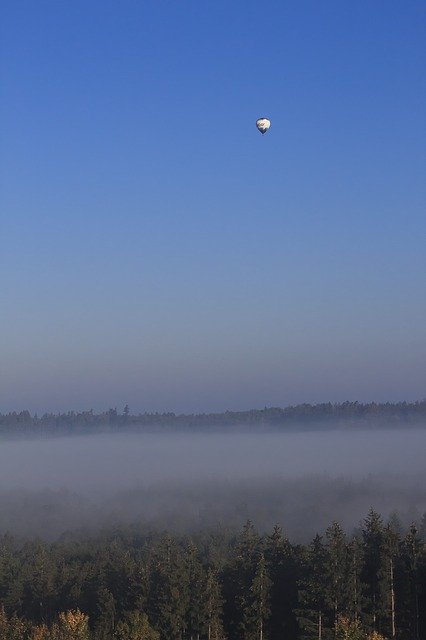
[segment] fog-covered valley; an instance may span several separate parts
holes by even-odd
[[[337,519],[349,531],[356,527],[372,506],[386,517],[396,511],[404,524],[420,519],[426,510],[426,429],[385,430],[329,431],[290,433],[240,431],[236,433],[197,433],[179,432],[86,436],[39,440],[3,441],[0,446],[0,531],[53,539],[65,531],[80,528],[92,530],[124,523],[182,531],[211,527],[239,528],[248,518],[261,530],[268,530],[279,523],[291,538],[306,541]]]

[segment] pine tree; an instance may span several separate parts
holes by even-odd
[[[383,567],[383,556],[384,530],[382,518],[378,513],[371,509],[364,521],[364,526],[362,531],[364,563],[362,574],[362,579],[365,585],[366,602],[365,603],[366,621],[373,631],[380,631],[383,619],[386,615],[386,607],[382,600],[381,577],[381,571]]]
[[[217,571],[211,568],[208,571],[206,586],[206,612],[207,616],[206,621],[207,640],[224,640],[224,634],[222,622],[222,616],[223,598],[221,592]]]
[[[400,538],[398,532],[388,523],[383,532],[382,557],[382,566],[379,572],[380,581],[381,601],[384,606],[383,618],[381,629],[394,640],[397,634],[397,601],[396,585],[400,566]]]
[[[186,624],[187,634],[191,640],[199,640],[205,622],[206,604],[206,576],[202,565],[198,557],[196,546],[191,543],[186,553],[186,570],[188,577],[188,604],[186,620]]]
[[[149,584],[148,614],[155,628],[159,630],[162,637],[172,640],[182,640],[185,632],[189,597],[189,580],[182,554],[171,537],[166,535],[161,542],[151,562]]]
[[[22,574],[22,568],[15,542],[13,538],[10,534],[6,534],[0,538],[0,602],[8,612],[15,611],[19,614],[22,612],[21,605],[24,598],[24,580]]]
[[[327,611],[327,590],[328,586],[326,578],[325,570],[327,558],[321,536],[317,535],[309,546],[305,551],[303,562],[303,576],[299,582],[299,607],[297,610],[297,619],[302,632],[302,636],[303,640],[324,640],[327,629],[326,624],[328,623],[325,612]]]
[[[160,634],[152,628],[149,623],[148,618],[145,614],[138,611],[134,611],[127,614],[124,620],[118,622],[116,629],[113,636],[114,640],[160,640]]]
[[[55,588],[56,568],[48,551],[45,545],[39,542],[27,544],[24,548],[26,558],[23,569],[23,581],[24,585],[22,599],[22,613],[26,616],[38,622],[51,622],[55,606]]]
[[[270,615],[267,626],[269,640],[282,640],[282,638],[293,638],[297,636],[298,626],[295,611],[298,605],[298,594],[299,564],[293,548],[287,538],[283,536],[280,526],[275,526],[271,535],[266,538],[265,557],[269,577],[271,581],[270,596]]]
[[[365,603],[364,592],[364,586],[361,580],[362,569],[363,565],[362,544],[358,537],[354,535],[348,546],[348,573],[347,596],[347,614],[350,620],[354,622],[363,620],[363,611]]]
[[[241,533],[237,538],[230,563],[224,575],[226,585],[225,594],[225,605],[224,609],[226,625],[230,632],[230,637],[244,640],[248,640],[253,630],[252,608],[252,593],[251,589],[257,566],[261,544],[260,538],[255,530],[251,521],[247,521]]]
[[[95,632],[95,640],[110,640],[114,631],[116,610],[114,598],[111,592],[106,587],[99,587],[97,594]]]
[[[408,619],[407,624],[409,636],[414,640],[420,640],[420,614],[419,603],[420,589],[419,568],[422,555],[425,551],[425,545],[422,541],[416,526],[412,524],[403,542],[402,549],[403,557],[407,572],[408,586]]]
[[[345,534],[341,526],[337,522],[333,522],[331,526],[326,529],[326,541],[325,576],[327,584],[326,595],[326,602],[329,608],[332,612],[332,622],[335,629],[340,614],[347,614],[349,607],[349,568],[346,538]]]
[[[266,638],[265,631],[265,623],[270,614],[270,610],[269,603],[271,582],[268,575],[265,561],[264,554],[260,553],[251,587],[252,601],[249,615],[251,619],[251,627],[250,631],[247,635],[247,640],[263,640]]]

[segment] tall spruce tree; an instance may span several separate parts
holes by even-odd
[[[116,608],[114,598],[110,590],[104,587],[100,587],[97,592],[96,603],[95,637],[96,640],[109,640],[112,638],[115,627]]]
[[[363,612],[365,604],[364,587],[361,578],[363,566],[363,562],[362,543],[358,536],[354,536],[348,545],[348,573],[347,596],[347,616],[350,621],[354,622],[363,621]]]
[[[400,538],[398,532],[389,524],[384,528],[383,537],[383,553],[382,566],[379,572],[381,595],[381,601],[384,606],[383,620],[381,626],[381,630],[393,640],[397,637],[397,600],[396,587],[400,556]]]
[[[261,549],[261,541],[251,521],[247,521],[236,541],[233,551],[233,556],[224,575],[226,584],[225,594],[225,605],[224,609],[226,625],[229,630],[231,640],[251,640],[253,629],[252,605],[253,601],[251,588],[256,573],[257,563]]]
[[[170,536],[166,534],[160,543],[151,561],[148,604],[148,615],[154,627],[159,631],[161,636],[170,640],[183,640],[186,629],[186,625],[189,595],[189,581],[185,563],[181,552],[176,543]]]
[[[325,575],[327,587],[325,596],[328,610],[331,614],[332,627],[337,628],[338,616],[347,614],[349,609],[349,577],[350,575],[346,537],[341,525],[334,521],[331,526],[327,528],[326,532],[325,555]]]
[[[324,640],[329,636],[330,626],[330,620],[327,619],[326,613],[328,607],[326,569],[327,556],[321,536],[317,535],[312,542],[304,552],[303,561],[303,575],[299,582],[299,606],[297,610],[297,617],[301,632],[301,636],[302,640]]]
[[[298,580],[300,576],[299,563],[294,549],[287,538],[283,536],[280,526],[275,526],[271,535],[267,537],[265,544],[265,558],[269,577],[271,581],[270,594],[270,614],[267,625],[269,640],[282,640],[282,638],[296,638],[298,627],[295,611],[298,606]]]
[[[414,640],[420,640],[420,578],[419,571],[422,556],[425,552],[425,544],[421,539],[416,524],[412,524],[403,542],[402,549],[403,557],[407,572],[409,601],[407,606],[408,616],[407,624],[410,637]]]
[[[256,569],[251,586],[251,604],[249,610],[249,615],[251,619],[251,628],[247,636],[247,640],[266,640],[267,636],[265,632],[265,624],[270,614],[270,607],[269,605],[271,581],[268,575],[263,551],[261,552],[258,559]]]
[[[364,521],[362,531],[364,563],[362,574],[362,579],[365,586],[366,601],[365,602],[366,624],[370,627],[371,631],[376,631],[381,632],[384,621],[386,617],[386,604],[382,599],[383,590],[381,584],[382,580],[384,533],[384,528],[382,518],[374,509],[370,509],[368,514]]]
[[[205,629],[207,637],[207,640],[223,640],[225,639],[222,621],[223,611],[223,598],[221,592],[221,588],[218,575],[216,570],[209,568],[206,583],[206,612]]]
[[[160,634],[150,626],[147,615],[138,611],[134,611],[126,614],[123,620],[119,621],[114,632],[113,640],[160,640]]]
[[[186,629],[189,640],[199,640],[205,625],[206,613],[206,574],[198,556],[198,551],[194,544],[191,543],[186,551],[185,558],[186,566],[186,570],[188,577],[188,603],[186,619]]]

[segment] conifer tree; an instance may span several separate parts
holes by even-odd
[[[381,575],[381,571],[383,567],[383,556],[384,530],[382,518],[375,510],[371,509],[364,521],[364,526],[362,531],[364,563],[362,575],[362,579],[365,585],[365,591],[366,599],[365,603],[366,621],[373,631],[380,631],[383,619],[386,614],[386,607],[382,600]]]
[[[341,526],[337,522],[333,522],[331,526],[326,529],[326,542],[325,547],[326,551],[325,562],[325,575],[327,586],[325,597],[328,609],[332,611],[332,623],[335,628],[340,614],[346,614],[349,607],[349,568],[346,538],[345,534]]]
[[[97,594],[96,612],[95,635],[96,640],[111,640],[115,626],[115,619],[116,613],[114,597],[108,589],[104,587],[99,587]]]
[[[321,535],[317,535],[305,551],[304,558],[303,578],[299,581],[299,607],[297,611],[298,622],[302,632],[302,636],[303,640],[324,640],[326,634],[328,621],[326,617],[327,605],[327,590],[328,586],[326,577],[325,569],[327,558]]]
[[[194,544],[190,544],[186,552],[186,570],[188,577],[188,603],[186,621],[187,634],[190,640],[199,640],[202,631],[205,624],[206,610],[206,576],[202,565],[198,557],[197,549]]]
[[[267,626],[269,640],[280,640],[287,637],[292,638],[297,636],[298,627],[295,612],[298,605],[298,592],[297,583],[299,576],[298,562],[293,548],[287,538],[283,536],[280,526],[275,526],[271,535],[267,537],[265,547],[265,558],[269,577],[271,581],[270,594],[270,614]]]
[[[6,534],[0,538],[0,602],[7,612],[16,611],[19,615],[21,612],[21,605],[24,595],[24,582],[19,554],[13,538],[10,534]]]
[[[127,614],[124,620],[118,622],[113,636],[114,640],[160,640],[160,636],[158,632],[153,629],[150,625],[146,614],[136,611],[134,611]]]
[[[248,640],[253,630],[252,607],[252,593],[251,589],[257,566],[261,541],[251,521],[247,521],[237,539],[230,564],[225,575],[226,588],[225,593],[225,617],[231,638],[237,638],[243,640]]]
[[[397,628],[396,613],[396,581],[397,563],[399,556],[399,545],[400,541],[398,533],[388,524],[385,528],[383,534],[383,557],[382,566],[379,572],[380,579],[381,601],[384,607],[384,619],[380,628],[385,630],[392,640],[396,637]]]
[[[416,526],[412,524],[403,542],[403,556],[407,571],[407,575],[409,588],[409,600],[407,608],[409,612],[408,621],[408,630],[410,635],[413,640],[420,640],[420,629],[419,625],[420,619],[419,598],[420,592],[419,567],[421,562],[421,558],[425,551],[425,545],[422,541]]]
[[[151,561],[150,581],[149,583],[148,614],[155,628],[159,630],[161,637],[170,640],[182,640],[186,629],[186,623],[189,595],[189,581],[182,555],[175,542],[170,536],[166,535],[162,540]]]
[[[269,602],[271,582],[268,575],[264,555],[262,551],[258,559],[255,573],[251,587],[252,602],[249,611],[249,615],[251,619],[250,630],[247,636],[247,640],[266,640],[265,627],[265,621],[269,618],[270,612]]]
[[[50,622],[53,616],[55,597],[55,579],[56,569],[51,557],[44,544],[38,542],[34,544],[28,544],[25,548],[26,561],[24,567],[22,605],[22,613],[34,620],[38,622]]]
[[[209,568],[207,576],[206,587],[206,622],[207,640],[224,640],[224,634],[222,622],[222,616],[223,598],[221,592],[217,571],[211,568]]]
[[[352,621],[363,621],[363,611],[365,603],[364,592],[364,586],[361,579],[363,564],[362,544],[360,539],[355,535],[348,545],[348,572],[347,595],[347,616]]]

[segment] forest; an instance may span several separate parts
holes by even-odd
[[[132,414],[127,406],[120,412],[30,415],[27,411],[0,415],[0,640],[424,640],[426,636],[426,513],[426,499],[424,457],[426,402],[419,403],[314,405],[197,416],[177,416],[173,414]]]
[[[57,541],[26,540],[4,533],[0,540],[0,640],[379,640],[383,639],[420,640],[426,638],[426,519],[405,529],[395,516],[386,521],[372,508],[352,535],[348,535],[338,522],[332,522],[323,533],[306,544],[292,543],[279,526],[261,536],[249,520],[237,534],[222,527],[187,535],[151,530],[137,525],[112,527],[88,536],[86,532],[65,534]]]
[[[223,413],[183,414],[178,415],[172,412],[132,414],[127,404],[120,414],[115,407],[98,414],[91,410],[81,412],[71,411],[64,413],[46,413],[41,416],[31,415],[28,410],[14,411],[0,415],[0,437],[48,437],[54,435],[95,434],[113,431],[117,429],[139,431],[149,428],[174,429],[190,429],[196,431],[212,428],[221,428],[242,427],[287,429],[380,428],[400,428],[406,426],[426,426],[426,400],[413,402],[385,403],[364,403],[354,402],[310,404],[304,404],[282,408],[276,407],[243,411],[227,411]]]

